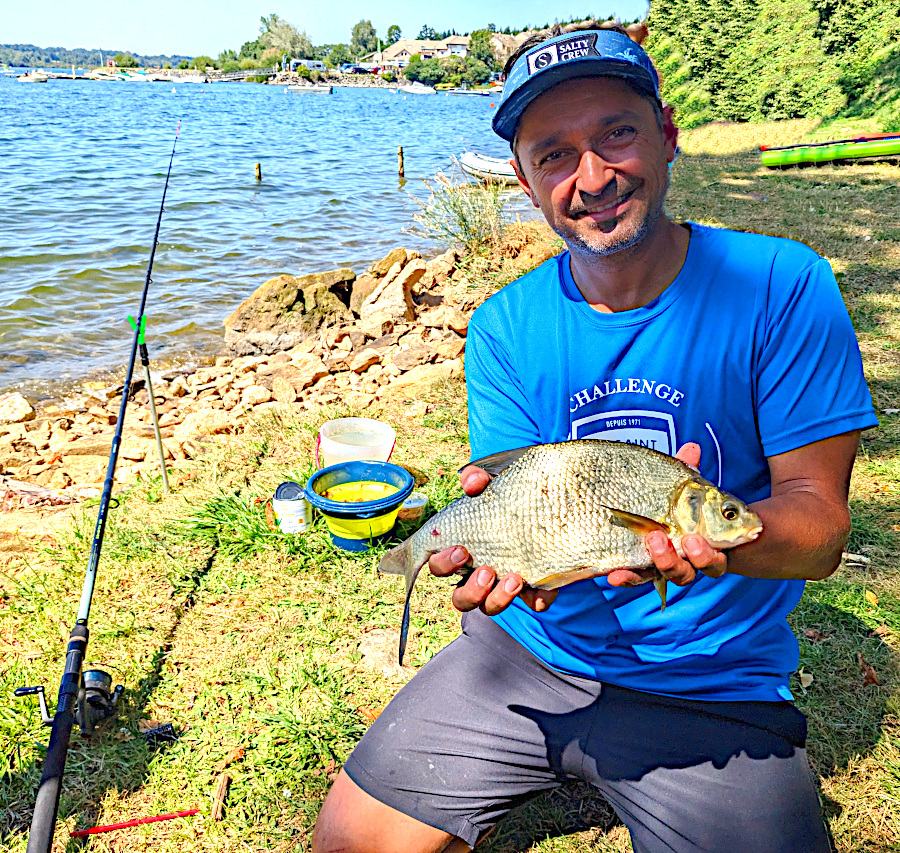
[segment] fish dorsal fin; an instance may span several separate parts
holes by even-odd
[[[528,451],[532,449],[532,445],[505,451],[486,456],[480,459],[471,461],[466,465],[472,465],[480,468],[484,470],[493,477],[497,476],[501,473],[508,467],[519,459]]]
[[[670,526],[662,522],[636,514],[610,507],[604,506],[613,516],[615,521],[622,526],[639,535],[645,535],[655,530],[660,530],[668,535],[671,530]]]

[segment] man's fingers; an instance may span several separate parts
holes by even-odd
[[[456,588],[452,595],[452,602],[455,608],[463,613],[482,606],[493,588],[496,577],[495,571],[488,567],[478,567],[464,583]]]
[[[675,455],[675,457],[687,465],[695,469],[699,468],[701,449],[699,445],[693,442],[688,442],[680,447]]]
[[[465,493],[470,496],[476,495],[482,492],[487,486],[490,481],[490,475],[485,471],[473,465],[467,465],[460,473],[460,483]]]
[[[454,546],[432,555],[429,560],[429,570],[436,576],[448,576],[460,571],[471,564],[471,558],[466,549],[460,546]]]
[[[612,571],[607,576],[607,580],[611,586],[634,586],[646,583],[652,581],[656,574],[655,569],[639,569],[635,570],[621,569]]]
[[[558,589],[552,590],[543,590],[530,587],[525,587],[520,594],[521,598],[529,607],[537,612],[542,612],[546,610],[555,599],[559,591]]]

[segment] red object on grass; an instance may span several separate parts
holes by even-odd
[[[120,823],[89,828],[72,832],[71,837],[79,837],[111,831],[134,826],[194,815],[198,813],[200,809],[189,810],[171,813],[134,819]]]

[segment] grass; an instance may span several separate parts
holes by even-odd
[[[89,658],[104,665],[127,687],[121,714],[89,743],[73,738],[57,832],[56,851],[306,851],[313,821],[332,777],[363,731],[410,674],[370,653],[372,639],[399,626],[404,584],[374,571],[386,544],[363,556],[334,551],[320,520],[305,537],[283,537],[268,528],[264,502],[281,480],[308,477],[317,425],[330,417],[355,413],[341,408],[269,415],[172,472],[173,495],[161,497],[157,480],[135,486],[110,516],[92,612]],[[837,850],[848,853],[900,851],[900,584],[897,567],[900,551],[900,275],[900,191],[896,166],[873,164],[772,171],[759,167],[756,145],[794,142],[816,131],[815,122],[703,127],[684,135],[668,207],[674,217],[795,237],[823,253],[833,263],[856,328],[882,426],[864,437],[852,484],[853,534],[847,550],[858,556],[825,582],[811,584],[790,621],[799,639],[805,688],[796,675],[791,684],[810,723],[809,750]],[[16,685],[44,683],[55,700],[65,641],[77,605],[96,509],[90,509],[66,529],[21,552],[0,553],[0,685],[7,697]],[[506,818],[483,849],[491,853],[620,853],[629,849],[627,834],[603,800],[584,785],[571,785],[534,801]],[[399,459],[425,472],[432,510],[459,495],[455,470],[468,456],[464,387],[453,380],[430,393],[427,410],[400,402],[364,414],[387,419],[397,427]],[[0,705],[0,851],[22,852],[46,737],[31,699]],[[417,587],[407,664],[418,668],[457,633],[458,619],[449,604],[449,583],[424,577]],[[518,249],[513,238],[500,262],[470,257],[453,285],[458,293],[482,296],[508,280]],[[202,815],[95,836],[83,846],[67,838],[69,829],[195,807]],[[167,746],[151,748],[140,734],[140,721],[173,722],[181,737]],[[222,821],[210,820],[210,796],[223,769],[233,778]],[[859,656],[880,684],[867,685]]]

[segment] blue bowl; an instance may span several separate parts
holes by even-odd
[[[376,461],[350,461],[336,464],[318,471],[307,481],[305,489],[306,498],[325,518],[333,543],[344,550],[359,552],[368,550],[372,543],[389,535],[394,526],[400,506],[414,489],[414,479],[405,469],[391,463]],[[324,493],[337,486],[359,482],[378,482],[393,486],[397,491],[375,500],[354,502],[337,501],[324,497]]]

